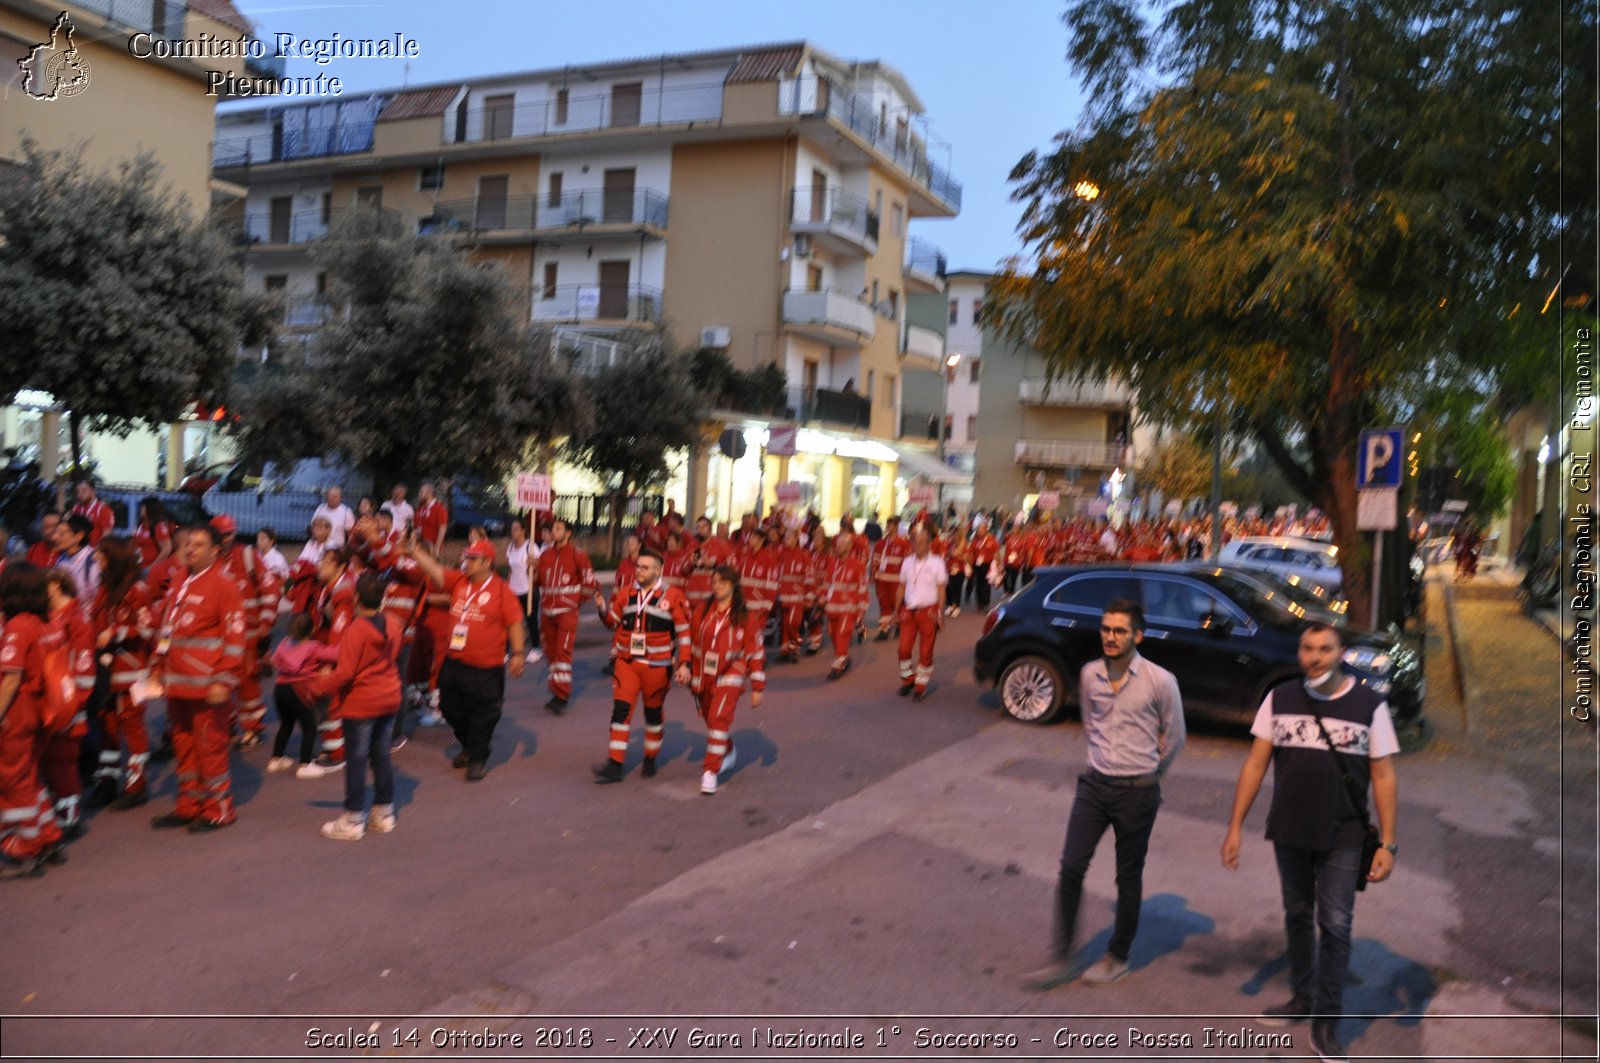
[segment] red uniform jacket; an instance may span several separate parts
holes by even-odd
[[[752,691],[761,692],[765,687],[765,655],[763,635],[758,616],[748,615],[744,624],[733,623],[729,611],[717,609],[714,602],[698,608],[693,624],[690,654],[691,688],[696,693],[707,693],[714,687],[735,695],[749,682]]]
[[[864,564],[852,554],[842,558],[832,554],[821,562],[817,571],[817,588],[825,613],[831,616],[853,615],[858,618],[867,610],[866,577]]]
[[[320,584],[312,614],[313,620],[313,636],[326,643],[337,644],[346,629],[354,618],[356,610],[354,578],[347,569],[332,585]]]
[[[689,607],[680,591],[659,580],[648,592],[631,583],[616,588],[607,611],[601,618],[607,627],[615,632],[613,642],[618,658],[640,660],[653,666],[671,666],[675,652],[678,662],[687,661],[690,650]],[[636,634],[644,635],[644,654],[633,653],[633,641]]]
[[[764,546],[745,555],[741,565],[741,582],[747,607],[756,613],[769,613],[777,603],[779,578],[781,566],[780,551]]]
[[[785,606],[803,605],[815,598],[815,579],[812,553],[798,546],[780,548],[778,555],[778,601]]]
[[[65,733],[77,738],[85,737],[88,733],[86,705],[95,685],[96,664],[94,649],[95,636],[88,615],[75,598],[69,601],[53,614],[46,627],[43,643],[47,651],[63,646],[67,647],[69,666],[76,694],[76,708]]]
[[[127,690],[143,674],[148,664],[155,633],[156,622],[148,587],[142,582],[135,582],[116,605],[110,605],[104,584],[97,589],[92,609],[92,625],[97,641],[100,633],[109,632],[110,641],[102,652],[110,652],[113,656],[110,678],[111,689],[115,691]]]
[[[331,696],[345,719],[374,719],[398,712],[401,702],[401,682],[396,662],[403,641],[401,621],[381,613],[374,617],[357,617],[347,630],[339,646],[337,663],[333,671],[319,673],[304,681],[304,689],[313,697]]]
[[[544,616],[555,616],[578,611],[586,595],[592,595],[598,586],[589,557],[586,552],[569,544],[563,548],[548,547],[540,554],[535,570],[535,581],[540,589],[540,610]]]
[[[223,573],[219,565],[215,564],[183,581],[170,595],[157,646],[157,656],[164,661],[168,696],[201,701],[212,684],[236,687],[244,658],[247,624],[237,584]]]
[[[886,535],[876,547],[873,571],[875,580],[895,584],[899,582],[900,569],[906,557],[913,553],[913,546],[908,536],[897,534],[892,536]]]

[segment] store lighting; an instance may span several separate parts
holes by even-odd
[[[840,457],[856,458],[881,462],[896,462],[900,459],[898,452],[882,443],[870,440],[863,441],[849,440],[841,440],[833,449]]]
[[[749,448],[765,447],[771,437],[767,428],[746,428],[743,432],[744,439]]]
[[[796,449],[802,452],[820,455],[829,455],[835,453],[835,445],[833,439],[825,434],[809,429],[801,428],[797,434],[796,443]]]

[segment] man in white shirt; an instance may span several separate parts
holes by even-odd
[[[413,526],[416,512],[407,501],[407,486],[402,483],[394,485],[390,499],[383,503],[379,509],[390,512],[393,516],[393,527],[402,534]]]
[[[325,519],[329,522],[330,530],[327,542],[330,550],[344,547],[348,534],[355,524],[355,515],[342,501],[342,489],[338,487],[329,487],[326,492],[324,504],[318,506],[313,515],[313,522],[319,518]]]
[[[917,702],[924,700],[933,669],[934,646],[938,630],[942,631],[948,574],[943,558],[931,554],[931,533],[927,523],[919,523],[913,530],[913,554],[900,565],[894,613],[899,619],[899,644],[900,696],[912,695]],[[913,672],[912,653],[920,638],[921,651]]]

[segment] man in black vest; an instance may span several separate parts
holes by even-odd
[[[1323,1061],[1343,1061],[1346,1057],[1337,1035],[1343,985],[1349,964],[1355,896],[1361,876],[1376,883],[1390,876],[1396,856],[1396,778],[1391,757],[1400,750],[1386,701],[1339,668],[1344,650],[1338,630],[1315,622],[1302,632],[1298,658],[1306,678],[1282,683],[1266,695],[1251,731],[1256,738],[1238,779],[1230,822],[1221,851],[1222,863],[1230,870],[1238,869],[1242,827],[1270,763],[1274,766],[1274,788],[1266,835],[1274,843],[1284,905],[1292,999],[1264,1010],[1260,1020],[1270,1024],[1312,1023],[1311,1043]],[[1368,868],[1360,866],[1368,816],[1366,797],[1369,781],[1376,807],[1381,845]]]

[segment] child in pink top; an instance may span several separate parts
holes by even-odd
[[[297,777],[311,777],[322,774],[314,763],[318,726],[315,699],[306,694],[306,684],[319,671],[330,667],[337,661],[338,647],[311,638],[312,619],[308,613],[296,613],[291,620],[287,635],[272,652],[271,662],[276,674],[273,697],[281,721],[266,770],[271,774],[297,768],[297,762],[285,755],[290,737],[297,723],[301,729]]]

